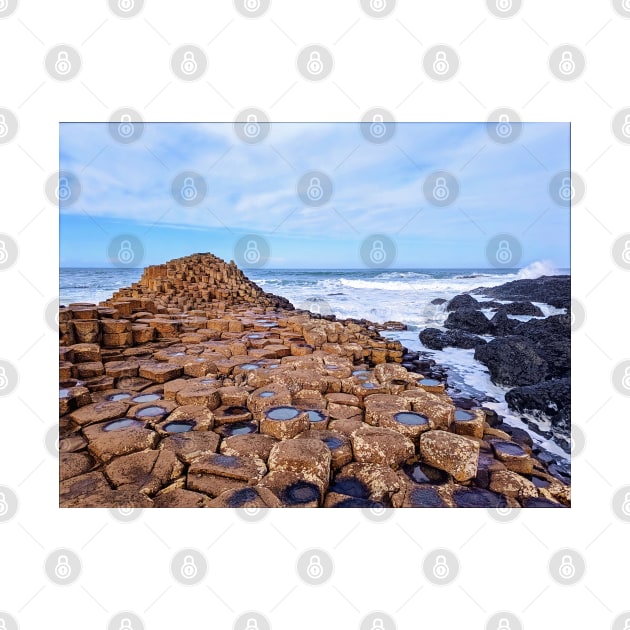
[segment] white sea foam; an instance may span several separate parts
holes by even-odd
[[[537,261],[520,270],[517,275],[517,279],[534,279],[543,276],[547,276],[560,275],[560,272],[552,262],[548,260],[541,261]]]

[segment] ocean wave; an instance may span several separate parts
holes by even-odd
[[[418,278],[424,279],[433,277],[424,273],[409,271],[399,272],[395,271],[393,272],[386,272],[379,274],[374,278],[379,279],[407,278],[413,279]]]
[[[543,260],[534,262],[520,270],[517,275],[517,279],[534,279],[544,275],[547,276],[560,275],[560,272],[552,262],[548,260]]]
[[[365,280],[340,278],[340,282],[343,286],[356,289],[367,289],[372,290],[377,289],[389,291],[406,291],[413,290],[413,285],[408,282],[398,281],[389,281]]]

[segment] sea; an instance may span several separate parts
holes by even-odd
[[[543,420],[515,415],[508,407],[504,397],[507,389],[491,383],[487,368],[473,359],[474,350],[447,348],[442,351],[427,350],[418,339],[418,332],[426,327],[442,328],[447,315],[445,304],[431,304],[437,298],[446,300],[479,287],[493,287],[513,280],[547,275],[570,274],[570,269],[558,269],[546,261],[538,261],[520,269],[405,269],[389,270],[367,269],[354,270],[280,269],[248,269],[243,272],[264,290],[287,298],[296,307],[323,314],[333,314],[340,318],[366,319],[378,323],[396,321],[407,325],[407,331],[383,331],[383,336],[399,340],[408,350],[425,352],[439,364],[447,368],[449,390],[465,396],[486,400],[485,405],[503,416],[505,422],[528,431],[536,442],[563,460],[568,456],[550,437],[550,425]],[[78,302],[97,303],[107,299],[117,290],[139,280],[144,270],[131,268],[61,268],[60,273],[60,303],[65,305]],[[545,317],[566,312],[543,303],[537,303]],[[530,319],[526,316],[509,316],[522,321]]]

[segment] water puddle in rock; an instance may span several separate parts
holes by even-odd
[[[295,505],[298,504],[306,504],[319,499],[320,491],[314,484],[304,481],[298,481],[283,489],[280,497],[283,503]]]
[[[427,417],[421,414],[413,412],[399,412],[394,415],[395,420],[401,424],[410,425],[414,425],[414,426],[427,424],[429,421]]]
[[[413,507],[432,508],[437,508],[446,507],[443,500],[439,495],[436,489],[432,486],[420,486],[412,489],[409,496],[409,501]]]
[[[131,418],[124,418],[109,423],[105,426],[103,430],[108,432],[122,429],[130,427],[142,427],[143,423]]]
[[[472,508],[501,508],[507,506],[507,501],[504,496],[479,488],[460,488],[453,491],[452,496],[457,507]]]
[[[328,436],[329,437],[322,438],[322,440],[329,448],[329,449],[333,450],[342,446],[343,446],[343,444],[342,440],[336,437]]]
[[[116,393],[118,394],[113,394],[106,397],[106,400],[111,401],[125,400],[131,397],[131,394],[127,393]]]
[[[326,416],[322,413],[320,411],[314,410],[308,410],[307,412],[309,417],[309,421],[312,422],[320,422],[324,420]]]
[[[136,413],[136,417],[154,417],[166,414],[168,412],[163,407],[155,406],[150,406],[140,410]]]
[[[268,398],[273,396],[274,394],[274,392],[266,391],[261,393],[260,393],[259,397],[262,398]]]
[[[292,407],[277,407],[269,409],[266,413],[267,418],[274,420],[289,420],[293,419],[299,415],[299,411]]]
[[[182,433],[187,432],[193,430],[195,423],[194,421],[174,421],[167,424],[163,427],[164,431],[171,433]]]
[[[249,371],[254,370],[259,368],[261,366],[254,364],[243,364],[239,366],[241,370]]]
[[[336,481],[329,487],[329,491],[347,495],[362,499],[369,499],[369,491],[366,485],[357,479],[351,478]]]
[[[257,432],[257,427],[255,423],[243,422],[232,423],[221,426],[217,432],[221,434],[226,437],[249,434]]]
[[[424,378],[419,381],[419,384],[422,385],[435,386],[443,384],[439,381],[435,379],[428,378]]]
[[[161,399],[163,397],[159,394],[155,393],[151,393],[149,394],[145,394],[133,397],[131,401],[137,404],[156,401]]]
[[[233,493],[228,500],[228,507],[234,508],[238,508],[249,502],[255,501],[258,497],[256,491],[251,488],[242,488]]]
[[[60,389],[59,392],[59,398],[63,398],[68,397],[70,391],[71,390],[67,388],[65,389]]]
[[[249,413],[247,407],[237,406],[231,406],[224,409],[222,413],[223,416],[227,416],[240,415],[244,413]]]
[[[471,413],[467,411],[461,409],[457,409],[455,412],[455,420],[458,421],[469,421],[473,419],[474,419],[474,414]]]
[[[508,442],[495,442],[494,445],[497,451],[504,454],[516,456],[522,456],[526,454],[524,450],[521,447],[514,443]]]

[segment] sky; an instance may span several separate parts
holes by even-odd
[[[158,263],[197,252],[211,252],[225,260],[235,259],[235,244],[246,235],[261,235],[271,248],[266,268],[362,268],[361,243],[375,233],[389,236],[397,249],[391,268],[487,268],[486,245],[497,234],[509,233],[520,240],[523,250],[521,268],[542,259],[559,268],[570,268],[570,209],[554,203],[549,193],[550,180],[559,172],[570,169],[570,126],[565,123],[524,123],[520,137],[513,143],[499,144],[490,139],[486,123],[397,123],[393,137],[383,144],[368,143],[362,136],[358,123],[272,123],[267,137],[256,145],[240,141],[232,123],[145,123],[142,136],[131,144],[122,144],[111,138],[107,123],[61,123],[60,128],[60,171],[71,173],[82,185],[77,201],[60,209],[60,267],[109,267],[108,248],[113,239],[127,234],[137,237],[145,250],[138,266]],[[423,183],[436,170],[451,173],[458,181],[460,192],[455,202],[442,208],[429,204],[423,193]],[[331,200],[319,207],[306,206],[296,191],[299,179],[309,171],[322,171],[333,183]],[[184,170],[202,174],[208,191],[199,205],[185,206],[177,203],[171,192],[173,182]]]

